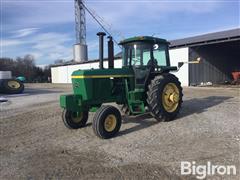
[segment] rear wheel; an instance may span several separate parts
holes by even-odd
[[[153,79],[148,87],[149,89],[147,93],[147,100],[149,109],[151,113],[157,120],[162,121],[166,121],[174,119],[178,114],[180,110],[182,102],[182,89],[181,85],[176,76],[168,73],[156,77]]]
[[[106,106],[103,106],[99,108],[94,117],[92,126],[95,134],[99,137],[103,139],[107,139],[112,137],[116,135],[119,131],[121,126],[121,115],[118,109],[112,106],[108,106],[110,105]]]
[[[9,80],[4,80],[2,84],[4,93],[11,94],[19,94],[23,92],[24,90],[24,85],[20,80],[14,79],[7,79]]]
[[[72,129],[76,129],[81,128],[85,126],[88,119],[88,112],[75,112],[68,110],[64,109],[62,114],[62,118],[64,123],[67,128]]]

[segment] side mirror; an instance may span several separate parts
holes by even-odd
[[[201,60],[201,59],[199,56],[195,61],[183,62],[178,62],[178,69],[179,69],[183,66],[184,62],[186,64],[199,64]]]

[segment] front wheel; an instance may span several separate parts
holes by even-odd
[[[76,129],[81,128],[85,126],[88,119],[88,112],[75,112],[68,110],[64,109],[62,115],[62,119],[66,127],[70,129]]]
[[[92,126],[95,134],[99,137],[103,139],[107,139],[113,137],[119,132],[121,125],[121,115],[118,109],[112,106],[108,106],[110,105],[106,106],[103,106],[99,108],[94,117],[93,120]]]
[[[153,79],[148,87],[147,98],[148,106],[151,113],[158,121],[166,121],[174,119],[178,114],[180,110],[182,102],[182,95],[183,97],[182,89],[181,85],[177,77],[169,73],[165,74],[163,74],[159,76],[157,76]]]

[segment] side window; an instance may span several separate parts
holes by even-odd
[[[147,65],[147,64],[151,58],[150,53],[150,51],[144,51],[143,54],[143,65]]]
[[[153,55],[154,57],[157,61],[159,66],[165,66],[167,65],[166,50],[167,50],[166,46],[162,46],[162,45],[155,44],[154,46]]]

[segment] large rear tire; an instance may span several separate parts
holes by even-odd
[[[93,121],[92,126],[95,134],[99,137],[103,139],[108,139],[113,137],[119,132],[121,125],[121,115],[118,109],[112,106],[106,105],[108,106],[101,106],[96,113],[93,119]]]
[[[169,73],[168,73],[157,76],[151,81],[151,82],[148,87],[147,98],[148,107],[151,114],[159,121],[168,121],[174,119],[178,114],[181,108],[182,102],[182,98],[183,96],[181,84],[176,76],[173,75]]]
[[[84,127],[86,125],[88,118],[88,112],[75,112],[68,110],[64,109],[62,113],[62,119],[66,127],[70,129],[76,129]]]
[[[3,93],[10,94],[19,94],[23,92],[24,90],[24,85],[20,80],[14,79],[5,79],[7,80],[3,80],[2,85]]]

